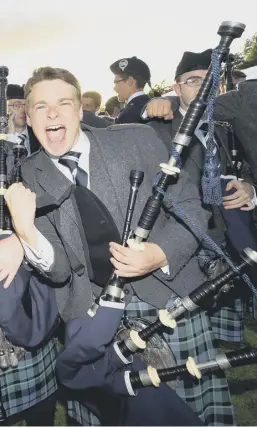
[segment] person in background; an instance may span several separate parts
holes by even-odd
[[[82,107],[83,111],[89,111],[95,114],[100,110],[102,99],[101,95],[98,92],[94,91],[88,91],[82,94]]]
[[[115,96],[108,99],[105,105],[105,110],[106,112],[111,118],[116,119],[119,115],[121,111],[121,105],[119,101],[117,96]]]
[[[144,88],[147,82],[151,88],[150,78],[151,79],[150,69],[146,63],[136,57],[132,57],[130,58],[123,58],[113,63],[110,67],[110,69],[114,75],[114,89],[118,96],[118,100],[125,103],[125,107],[115,119],[115,124],[130,123],[143,123],[141,116],[142,109],[150,99],[144,92]]]
[[[25,146],[28,155],[38,150],[40,146],[33,132],[31,127],[27,126],[25,107],[24,90],[23,86],[15,84],[9,84],[7,87],[7,100],[9,120],[8,121],[8,141],[17,144],[21,144]]]

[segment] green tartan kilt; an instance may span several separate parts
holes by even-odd
[[[243,301],[238,297],[233,304],[229,307],[223,307],[218,310],[214,312],[210,313],[210,317],[212,329],[216,339],[223,341],[231,342],[235,342],[239,343],[244,341],[244,305]]]
[[[8,368],[10,369],[0,371],[0,380],[2,404],[8,417],[16,414],[33,406],[55,393],[57,389],[57,383],[55,373],[56,358],[58,353],[57,343],[55,339],[52,339],[43,347],[32,352],[26,352],[16,368]]]

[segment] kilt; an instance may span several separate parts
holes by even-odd
[[[58,352],[57,341],[52,339],[43,347],[32,352],[26,352],[24,356],[19,362],[18,367],[0,371],[0,380],[2,404],[6,412],[7,417],[14,415],[29,408],[45,399],[54,393],[57,389],[57,383],[55,375],[55,365]]]
[[[223,307],[215,312],[209,313],[212,329],[216,339],[229,342],[244,342],[244,305],[243,301],[239,298],[237,298],[232,306],[228,307]]]
[[[190,405],[192,409],[201,419],[207,425],[223,426],[226,425],[235,425],[234,411],[226,378],[223,372],[216,375],[206,375],[198,382],[191,379],[180,381],[179,380],[175,389],[178,395]],[[173,333],[164,333],[165,338],[170,345],[177,360],[178,364],[185,363],[189,355],[195,357],[198,361],[202,362],[215,357],[217,353],[217,348],[211,325],[210,320],[204,311],[196,311],[192,313],[186,313],[184,317],[178,322],[178,326]],[[125,313],[128,317],[142,317],[151,321],[155,320],[157,316],[157,309],[134,296],[126,308]],[[85,406],[77,401],[68,401],[68,411],[69,415],[82,425],[99,425],[99,420],[89,412]]]

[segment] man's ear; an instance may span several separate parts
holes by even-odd
[[[173,87],[174,92],[175,90],[176,95],[180,97],[181,95],[180,85],[176,83],[175,83]]]
[[[132,76],[128,76],[130,77],[126,80],[128,82],[129,86],[131,86],[135,85],[136,81]]]
[[[31,121],[30,117],[28,113],[26,113],[26,119],[27,123],[31,128],[32,126],[31,125]]]

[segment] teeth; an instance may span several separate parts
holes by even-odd
[[[61,128],[63,128],[63,126],[59,125],[57,126],[51,126],[47,127],[47,130],[57,130]]]

